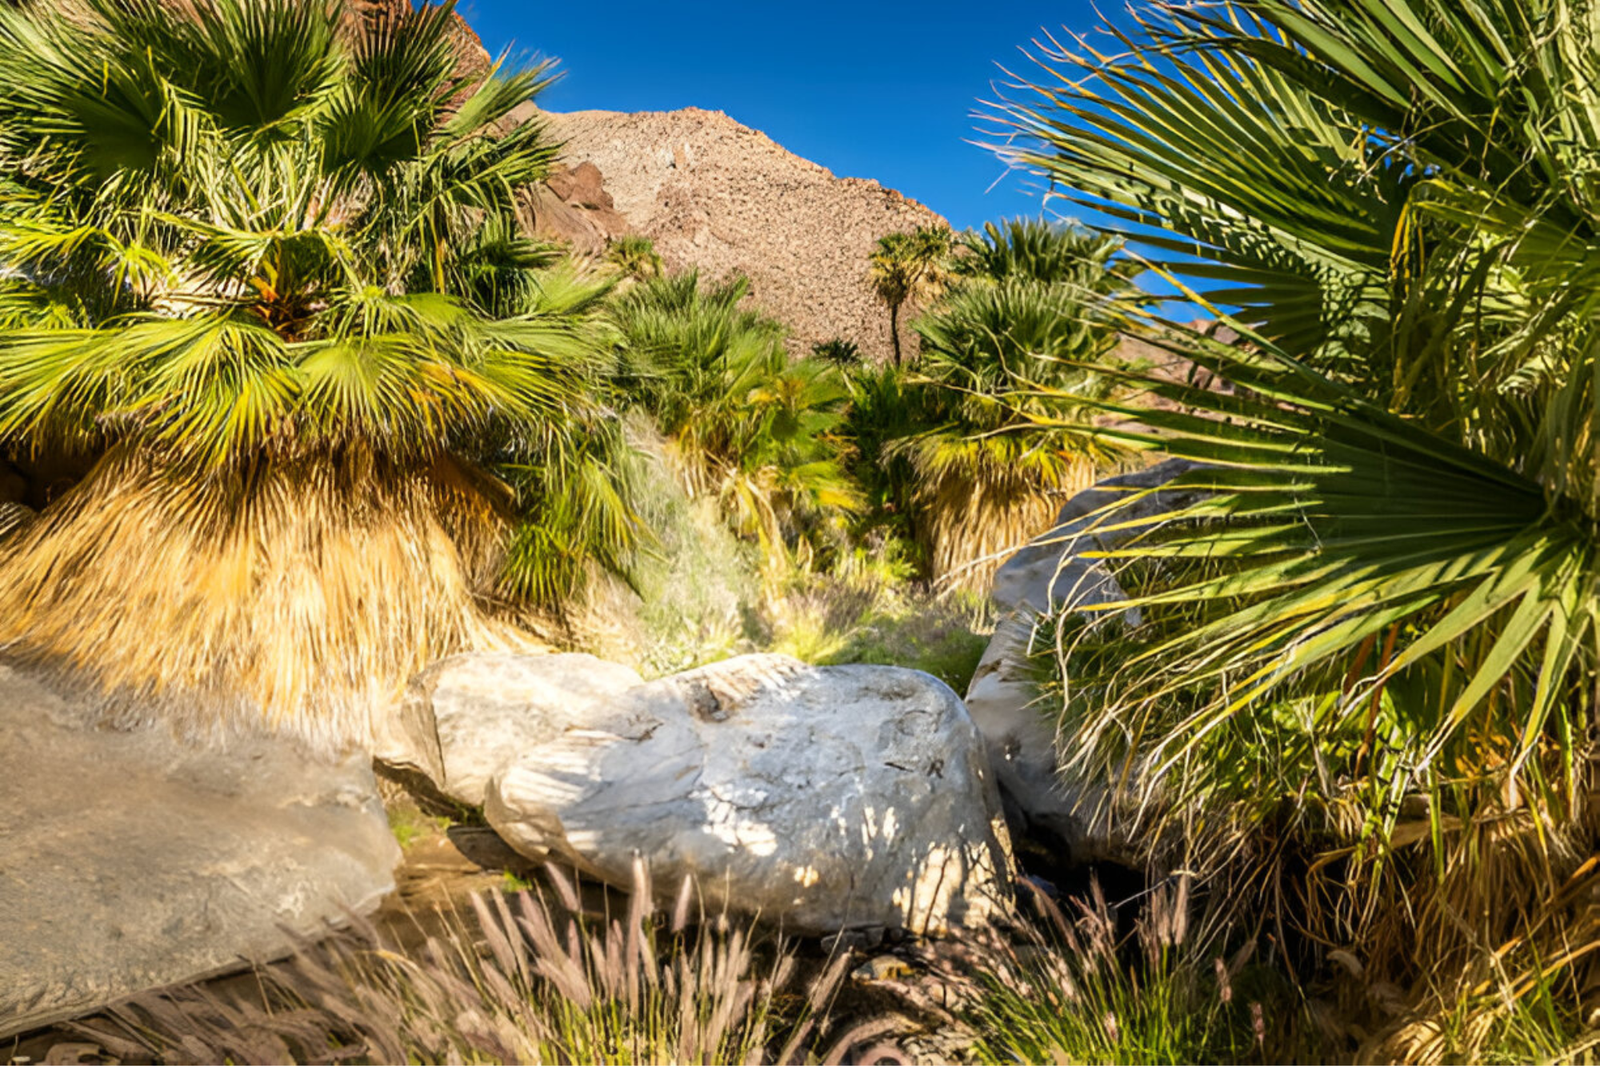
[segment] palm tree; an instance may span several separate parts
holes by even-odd
[[[927,426],[902,439],[896,449],[908,457],[916,476],[915,500],[934,579],[950,587],[984,587],[1002,557],[1050,526],[1065,497],[1092,483],[1097,470],[1119,458],[1123,450],[1096,432],[1097,403],[1109,397],[1119,382],[1104,370],[1120,366],[1113,353],[1119,341],[1115,319],[1102,311],[1097,301],[1128,293],[1129,287],[1107,264],[1120,242],[1073,233],[1062,236],[1087,252],[1079,270],[1092,284],[1044,283],[1018,274],[965,283],[915,323],[923,358],[909,386],[921,393]]]
[[[899,368],[902,364],[899,318],[903,306],[936,296],[943,282],[945,262],[950,250],[951,237],[947,228],[919,227],[913,231],[891,233],[879,239],[869,259],[869,278],[875,294],[888,307],[894,365]]]
[[[650,238],[631,234],[609,240],[605,252],[605,260],[620,270],[624,277],[637,281],[643,281],[660,276],[663,271],[662,261]]]
[[[1130,295],[1129,284],[1144,271],[1136,260],[1116,256],[1123,242],[1117,237],[1098,234],[1076,224],[1051,223],[1039,218],[1020,218],[986,223],[981,233],[968,231],[955,242],[956,254],[950,260],[950,272],[956,279],[996,282],[1015,280],[1076,286],[1098,295]]]
[[[837,430],[848,391],[838,368],[821,360],[791,358],[785,350],[783,326],[739,305],[749,291],[746,279],[736,276],[720,284],[704,285],[694,271],[643,282],[617,300],[616,313],[626,336],[634,392],[672,442],[689,494],[719,498],[737,532],[759,539],[768,560],[781,560],[792,547],[808,555],[835,519],[860,507],[860,492],[844,472]]]
[[[861,365],[862,355],[858,345],[853,341],[840,337],[836,337],[826,341],[814,344],[811,351],[812,357],[826,361],[841,368],[847,368]]]
[[[217,0],[182,8],[147,0],[88,0],[71,20],[46,3],[0,8],[0,444],[11,449],[80,452],[95,460],[90,475],[37,518],[6,535],[0,559],[0,643],[45,664],[86,670],[117,705],[204,733],[226,726],[284,729],[328,749],[371,738],[374,713],[421,664],[459,648],[524,639],[490,608],[519,517],[516,492],[494,475],[494,463],[557,455],[598,417],[588,393],[610,344],[599,309],[607,282],[541,279],[550,253],[514,234],[516,190],[546,173],[553,149],[535,124],[496,133],[503,119],[550,80],[547,66],[468,81],[456,74],[448,7],[422,8],[341,33],[342,11],[313,0]]]
[[[1155,339],[1247,386],[1236,398],[1148,383],[1187,411],[1147,412],[1147,443],[1212,465],[1187,479],[1209,499],[1122,557],[1132,573],[1145,569],[1142,644],[1096,683],[1064,642],[1073,688],[1066,745],[1116,780],[1208,805],[1210,824],[1271,824],[1273,838],[1308,848],[1313,871],[1342,863],[1342,883],[1318,874],[1306,893],[1335,905],[1302,912],[1314,943],[1363,943],[1369,974],[1468,975],[1450,997],[1493,971],[1515,997],[1584,961],[1561,945],[1594,942],[1594,923],[1552,903],[1597,844],[1581,737],[1593,727],[1600,606],[1596,344],[1600,203],[1588,175],[1600,146],[1600,85],[1592,39],[1595,5],[1401,0],[1380,4],[1245,0],[1222,9],[1162,7],[1119,38],[1114,58],[1053,48],[1040,57],[1048,76],[1004,111],[1016,137],[1004,151],[1048,176],[1057,192],[1122,220],[1163,268],[1179,273],[1251,343],[1244,351],[1171,330]]]

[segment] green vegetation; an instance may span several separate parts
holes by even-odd
[[[959,1013],[986,1060],[1195,1061],[1296,1058],[1549,1060],[1592,1052],[1600,836],[1593,810],[1600,587],[1597,409],[1600,84],[1594,0],[1253,0],[1141,9],[1098,51],[1051,48],[1000,114],[1013,133],[1001,152],[1111,223],[1096,230],[1030,221],[886,235],[859,269],[888,312],[893,358],[877,366],[843,336],[800,354],[739,279],[667,272],[648,239],[623,237],[592,261],[519,233],[516,198],[554,158],[539,125],[504,121],[552,77],[548,66],[462,79],[440,7],[352,26],[304,0],[221,0],[188,8],[90,0],[79,19],[12,4],[0,16],[0,449],[80,459],[90,473],[38,515],[0,511],[0,645],[44,663],[86,668],[111,693],[199,733],[230,725],[284,730],[330,748],[363,742],[372,712],[424,663],[459,649],[526,646],[535,632],[667,674],[740,650],[776,649],[816,663],[901,663],[966,688],[993,625],[980,595],[998,560],[1045,528],[1068,495],[1145,453],[1188,459],[1202,500],[1104,556],[1138,612],[1129,626],[1076,615],[1038,620],[1038,671],[1071,779],[1112,799],[1091,813],[1135,852],[1152,887],[1132,915],[1069,899],[1019,943],[974,943],[948,976],[981,990]],[[781,1058],[815,1048],[813,1021],[840,978],[832,968],[805,994],[784,993],[795,963],[731,933],[667,937],[649,915],[556,937],[552,916],[526,892],[415,964],[352,942],[269,989],[280,1012],[229,1028],[187,992],[123,1016],[128,1055],[153,1054],[192,1029],[218,1059],[320,1054],[350,1042],[394,1060]],[[1228,326],[1237,343],[1163,320],[1137,285],[1147,265]],[[1210,389],[1122,358],[1128,335],[1226,384]],[[401,814],[393,832],[407,846],[428,826]]]
[[[456,74],[448,8],[427,8],[373,23],[355,44],[339,31],[337,9],[288,0],[219,0],[176,18],[165,6],[106,2],[72,19],[30,5],[0,11],[0,444],[91,456],[93,471],[45,515],[10,532],[0,570],[0,640],[49,662],[67,662],[203,731],[223,718],[290,729],[331,747],[364,737],[371,704],[428,661],[462,647],[515,640],[487,604],[498,591],[548,591],[516,552],[504,568],[499,544],[531,517],[495,483],[496,470],[541,467],[546,485],[586,485],[584,441],[604,415],[592,385],[604,377],[611,333],[597,313],[608,282],[547,270],[549,250],[515,234],[515,189],[544,175],[554,150],[532,123],[499,135],[497,123],[549,81],[546,67],[465,82]],[[610,551],[627,546],[626,520],[594,517],[597,497],[553,513],[558,538],[597,536]]]
[[[638,281],[644,281],[660,277],[664,270],[662,260],[650,239],[639,235],[624,235],[608,242],[605,252],[605,260],[614,266],[626,277]]]
[[[954,260],[960,281],[914,326],[921,339],[921,359],[908,385],[920,394],[919,427],[893,445],[908,460],[920,530],[931,550],[930,576],[943,583],[982,591],[1000,560],[1051,525],[1064,500],[1096,480],[1098,472],[1115,465],[1125,452],[1095,431],[1096,403],[1114,394],[1119,380],[1105,371],[1117,368],[1115,316],[1121,302],[1137,296],[1126,263],[1111,264],[1121,243],[1073,228],[1018,221],[964,239],[964,254]]]
[[[920,303],[938,295],[944,283],[951,238],[949,231],[941,228],[919,227],[915,231],[891,233],[879,239],[870,259],[869,277],[875,293],[889,311],[889,329],[893,352],[893,366],[898,368],[903,364],[900,330],[900,314],[907,305]]]
[[[1036,94],[1004,109],[1019,136],[1007,150],[1068,196],[1122,218],[1163,270],[1182,274],[1249,344],[1235,347],[1156,323],[1150,339],[1233,383],[1227,395],[1151,377],[1141,382],[1168,410],[1101,405],[1146,424],[1107,435],[1210,465],[1183,478],[1209,498],[1114,556],[1144,620],[1132,634],[1065,621],[1056,629],[1066,750],[1075,775],[1123,787],[1109,818],[1144,817],[1151,863],[1197,869],[1252,922],[1265,911],[1282,930],[1282,963],[1318,975],[1336,955],[1352,983],[1393,991],[1351,1010],[1370,1038],[1361,1055],[1426,1060],[1553,1051],[1554,1033],[1573,1032],[1593,976],[1594,913],[1577,904],[1596,869],[1587,738],[1595,720],[1595,381],[1593,244],[1599,219],[1586,175],[1597,150],[1593,5],[1460,4],[1429,0],[1324,5],[1251,0],[1221,9],[1159,8],[1120,36],[1115,57],[1048,51]]]
[[[424,814],[415,803],[403,801],[392,801],[385,804],[386,812],[391,830],[397,842],[403,850],[411,848],[415,844],[446,830],[453,823],[449,817]]]
[[[792,550],[807,558],[825,542],[831,518],[858,507],[858,493],[841,466],[839,448],[832,438],[846,390],[837,370],[822,362],[792,359],[784,348],[781,325],[739,305],[748,288],[743,278],[705,287],[693,271],[639,285],[618,299],[615,310],[626,337],[630,386],[673,444],[673,459],[691,495],[718,498],[736,532],[757,538],[766,556],[779,560]]]
[[[1119,934],[1117,916],[1095,884],[1080,913],[1070,919],[1053,901],[1038,899],[1045,920],[1018,945],[992,944],[972,978],[978,986],[967,1018],[980,1035],[973,1060],[990,1064],[1060,1062],[1117,1064],[1298,1061],[1304,1058],[1303,1023],[1288,991],[1254,958],[1258,946],[1251,941],[1225,957],[1213,939],[1218,931],[1189,897],[1189,880],[1158,886],[1131,934]]]

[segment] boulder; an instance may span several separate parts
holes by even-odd
[[[164,728],[115,731],[97,728],[83,707],[16,669],[0,665],[0,728],[10,769],[0,783],[0,1037],[75,1016],[140,990],[209,976],[290,953],[294,934],[311,938],[353,913],[371,912],[391,890],[400,853],[387,824],[367,759],[325,764],[280,741],[237,739],[225,752],[181,746]]]
[[[1203,496],[1196,490],[1162,488],[1196,464],[1172,459],[1143,470],[1109,478],[1073,497],[1063,507],[1054,526],[1005,561],[996,572],[991,596],[1001,620],[968,688],[965,705],[983,737],[1012,825],[1020,832],[1042,835],[1067,848],[1074,860],[1127,859],[1127,843],[1103,832],[1090,833],[1088,816],[1103,797],[1100,789],[1064,778],[1060,771],[1052,708],[1042,707],[1027,659],[1038,619],[1128,598],[1104,562],[1083,556],[1087,553],[1112,549],[1147,531],[1151,519],[1189,507]],[[1101,612],[1102,624],[1138,625],[1138,611]],[[1105,509],[1122,500],[1113,512]]]
[[[421,772],[438,792],[459,804],[481,807],[490,778],[508,761],[553,740],[572,725],[589,720],[593,708],[642,683],[636,671],[580,652],[527,655],[506,653],[465,653],[438,661],[409,681],[399,711],[399,735],[380,747],[378,758],[392,766]]]
[[[631,885],[635,855],[648,861],[655,885],[672,894],[690,877],[708,914],[752,913],[798,935],[891,931],[937,934],[983,924],[1006,906],[1010,875],[1009,844],[995,786],[976,730],[957,696],[935,678],[906,668],[861,665],[813,667],[781,655],[747,655],[637,687],[591,710],[547,743],[526,750],[493,778],[484,808],[487,819],[515,849],[537,860],[553,854],[614,885]]]

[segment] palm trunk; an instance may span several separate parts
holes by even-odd
[[[890,304],[890,315],[891,337],[893,352],[894,367],[900,368],[902,360],[901,345],[898,330],[898,320],[899,304]]]

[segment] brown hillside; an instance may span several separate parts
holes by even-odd
[[[632,231],[651,237],[669,269],[697,267],[713,278],[738,270],[750,277],[755,302],[791,327],[797,351],[837,336],[854,340],[869,358],[887,359],[890,349],[886,312],[876,301],[866,281],[867,258],[878,236],[920,225],[945,225],[945,219],[926,207],[870,180],[838,177],[720,112],[690,108],[678,111],[629,113],[598,111],[541,114],[555,138],[565,142],[564,161],[575,170],[587,162],[597,168],[615,215],[623,217]]]

